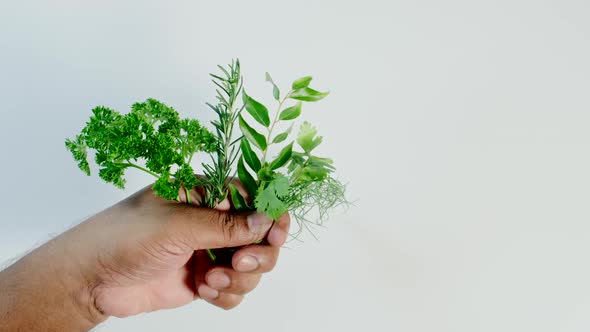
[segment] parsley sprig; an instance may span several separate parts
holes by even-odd
[[[198,152],[214,152],[216,145],[216,138],[195,119],[181,119],[174,109],[154,99],[149,99],[144,102],[134,104],[128,114],[123,115],[107,107],[99,106],[92,110],[93,114],[80,134],[73,139],[66,139],[66,147],[71,151],[81,170],[90,175],[91,171],[87,159],[87,149],[95,150],[95,161],[99,168],[99,175],[103,180],[124,189],[126,181],[124,177],[127,168],[136,168],[156,177],[153,188],[157,195],[169,200],[178,200],[179,190],[183,187],[188,189],[200,184],[190,163],[194,154]]]

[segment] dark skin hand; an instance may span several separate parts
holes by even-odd
[[[145,312],[180,307],[198,298],[224,309],[230,309],[238,305],[246,294],[256,287],[263,273],[271,271],[276,263],[280,248],[287,239],[290,220],[285,214],[274,223],[261,213],[231,213],[229,201],[222,202],[214,209],[208,209],[180,202],[171,202],[155,196],[150,188],[146,187],[128,198],[101,212],[37,249],[0,273],[0,331],[87,331],[112,316],[125,317]],[[227,265],[213,264],[205,249],[240,247],[237,251],[226,249],[215,251],[219,255],[229,257]],[[186,196],[181,192],[180,199],[186,201]],[[193,190],[193,198],[200,194]]]

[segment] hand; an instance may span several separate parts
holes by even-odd
[[[89,224],[88,234],[93,234],[98,247],[93,251],[98,253],[94,274],[97,282],[93,292],[97,307],[106,315],[124,317],[140,313],[185,305],[198,297],[225,309],[233,308],[240,303],[244,294],[250,291],[258,284],[262,273],[270,271],[274,266],[278,256],[280,246],[285,242],[289,224],[289,216],[283,216],[270,232],[268,238],[270,246],[251,244],[263,238],[273,223],[262,214],[244,215],[229,214],[164,200],[155,196],[149,188],[144,190],[95,217]],[[204,249],[242,246],[248,245],[234,253],[230,267],[214,266]],[[220,204],[222,210],[230,207],[226,204]],[[97,239],[98,234],[104,235]]]
[[[179,307],[199,298],[225,309],[233,308],[240,303],[244,295],[256,287],[263,273],[272,270],[277,260],[280,246],[286,241],[290,220],[287,214],[274,223],[262,214],[228,214],[229,202],[222,202],[217,210],[203,208],[183,203],[167,201],[154,195],[151,189],[145,188],[125,200],[98,214],[50,242],[33,253],[41,260],[55,260],[50,263],[60,276],[64,276],[58,284],[75,285],[81,291],[62,290],[76,295],[75,303],[86,318],[96,324],[110,316],[123,317],[161,309]],[[220,266],[213,264],[204,249],[211,248],[224,248],[244,246],[234,253],[229,266]],[[266,238],[268,245],[252,244]]]

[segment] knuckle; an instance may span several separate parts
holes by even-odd
[[[231,242],[236,238],[239,232],[240,226],[238,221],[235,215],[219,211],[216,211],[212,216],[211,222],[213,223],[223,236],[223,239],[226,243]]]

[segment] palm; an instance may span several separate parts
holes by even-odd
[[[193,301],[196,297],[196,281],[202,278],[209,267],[209,258],[202,251],[190,252],[185,254],[165,253],[150,251],[133,259],[139,263],[123,271],[113,271],[108,281],[104,283],[100,303],[100,307],[111,315],[119,317],[125,317],[144,312],[180,307]]]

